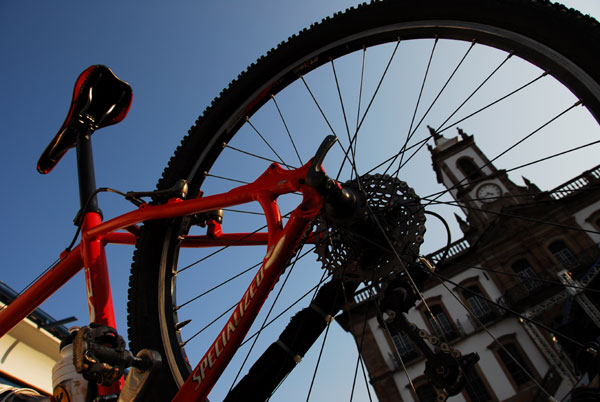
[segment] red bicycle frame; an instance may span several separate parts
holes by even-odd
[[[296,170],[287,170],[274,163],[253,183],[235,188],[226,193],[186,200],[175,198],[162,205],[141,204],[138,209],[104,222],[98,212],[87,212],[83,218],[80,244],[61,255],[60,261],[4,309],[0,313],[0,336],[4,335],[20,321],[29,315],[44,301],[84,267],[85,271],[90,321],[116,327],[104,247],[107,243],[136,244],[136,234],[119,231],[149,220],[172,218],[214,210],[255,201],[259,202],[266,216],[267,233],[223,233],[219,230],[210,232],[206,235],[184,237],[181,247],[210,247],[234,243],[238,245],[267,245],[267,252],[261,265],[228,321],[175,397],[174,401],[204,401],[247,333],[254,319],[306,231],[309,224],[319,212],[323,204],[323,197],[312,187],[304,182],[311,165],[311,161]],[[277,201],[278,196],[292,192],[300,192],[304,197],[284,227]],[[105,389],[103,393],[118,392],[118,385]]]

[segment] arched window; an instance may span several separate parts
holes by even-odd
[[[519,386],[525,384],[531,380],[525,369],[527,367],[523,356],[515,343],[507,343],[497,350],[497,354],[509,373],[515,383]]]
[[[416,388],[416,392],[419,402],[433,402],[437,401],[437,393],[433,386],[429,383],[424,383]]]
[[[478,329],[499,317],[498,312],[490,301],[491,299],[479,281],[479,276],[475,276],[462,280],[459,285],[455,289],[462,299],[462,303],[466,308],[468,312],[467,317],[474,329]]]
[[[531,292],[540,287],[542,283],[534,279],[537,278],[536,273],[527,260],[521,259],[512,264],[512,269],[515,274],[519,275],[523,284],[528,291]]]
[[[517,340],[515,334],[510,334],[498,338],[497,342],[492,343],[489,348],[493,350],[494,354],[504,371],[506,375],[517,391],[535,380],[539,380],[539,375],[535,369]]]
[[[484,324],[496,318],[496,315],[486,297],[483,293],[481,289],[476,283],[467,287],[463,291],[463,296],[471,312],[476,318],[477,324],[481,323]]]
[[[479,169],[472,159],[468,157],[462,157],[457,160],[457,167],[463,174],[466,177],[470,180],[474,180],[483,177],[483,174],[480,168]]]
[[[392,335],[392,339],[397,350],[403,362],[406,362],[415,358],[419,356],[419,353],[416,349],[413,343],[410,339],[404,332],[398,332]]]
[[[564,242],[559,240],[554,242],[549,245],[549,249],[558,262],[560,266],[564,269],[570,269],[577,268],[580,264],[576,257],[570,249]]]
[[[437,393],[435,389],[426,376],[423,375],[416,378],[414,378],[412,382],[413,386],[407,384],[407,388],[413,393],[414,400],[421,402],[437,402]],[[412,389],[414,385],[414,390]]]
[[[492,396],[492,394],[488,387],[484,381],[482,376],[480,372],[476,366],[469,370],[466,374],[467,379],[464,392],[463,394],[466,394],[466,399],[470,402],[486,402],[495,400]]]
[[[433,298],[433,301],[427,301],[427,306],[430,308],[426,308],[425,305],[421,305],[420,309],[423,316],[429,327],[430,331],[441,339],[446,341],[450,341],[458,337],[458,333],[447,312],[441,301],[441,297]]]

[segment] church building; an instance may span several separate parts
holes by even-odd
[[[573,340],[581,344],[591,341],[600,335],[600,314],[597,309],[600,298],[586,289],[600,284],[600,193],[600,164],[553,189],[541,189],[525,177],[522,184],[517,184],[478,147],[474,137],[459,129],[457,137],[447,138],[430,129],[434,145],[429,148],[437,181],[447,189],[463,214],[455,216],[463,236],[445,247],[424,257],[437,269],[425,282],[423,296],[406,315],[408,322],[415,324],[424,338],[457,354],[477,353],[479,358],[467,377],[464,389],[449,401],[524,401],[547,400],[550,394],[559,401],[578,380],[574,363],[580,348]],[[378,287],[361,289],[348,309],[353,316],[368,315],[368,324],[351,324],[341,316],[339,321],[346,331],[351,331],[358,345],[372,385],[380,402],[403,401],[435,401],[439,394],[424,374],[427,360],[406,333],[387,327],[374,303],[378,296]]]

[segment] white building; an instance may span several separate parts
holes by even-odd
[[[52,395],[52,366],[60,359],[59,346],[61,338],[68,334],[67,329],[42,310],[37,309],[29,317],[22,321],[6,335],[0,338],[0,384],[8,385],[23,388],[31,388],[43,394]],[[0,281],[0,310],[15,298],[17,293]]]
[[[600,331],[589,315],[598,303],[595,296],[569,290],[559,284],[558,274],[566,269],[584,287],[599,279],[600,250],[598,234],[564,229],[573,226],[597,232],[600,228],[600,198],[597,191],[585,191],[600,183],[600,165],[552,190],[542,191],[526,179],[523,187],[512,182],[505,171],[497,169],[477,146],[473,138],[460,130],[458,137],[446,138],[431,130],[436,147],[429,147],[438,181],[448,189],[467,219],[456,216],[464,237],[450,245],[447,257],[423,286],[423,295],[406,314],[407,320],[423,330],[421,338],[434,339],[435,347],[426,341],[431,349],[439,350],[441,346],[460,351],[463,356],[475,351],[480,358],[467,377],[465,390],[448,399],[452,401],[518,401],[547,400],[550,394],[559,400],[576,382],[572,360],[579,348],[566,337],[582,343],[598,338]],[[438,394],[424,373],[427,360],[410,337],[385,315],[386,323],[379,308],[374,306],[385,292],[376,286],[356,294],[354,305],[350,306],[351,316],[369,315],[368,326],[350,323],[347,314],[338,320],[346,330],[352,330],[369,373],[370,380],[380,402],[395,401],[434,401]],[[443,249],[427,257],[434,263],[441,262]],[[547,225],[548,220],[565,226]],[[523,320],[524,315],[540,325]]]

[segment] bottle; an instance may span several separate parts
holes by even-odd
[[[73,347],[72,343],[79,328],[76,328],[65,338],[60,342],[60,353],[61,359],[55,363],[52,372],[53,398],[55,402],[86,402],[86,398],[88,383],[83,376],[75,371],[75,367],[73,363]]]
[[[32,389],[24,388],[18,388],[0,384],[0,402],[50,402],[49,398],[41,395],[36,391]]]

